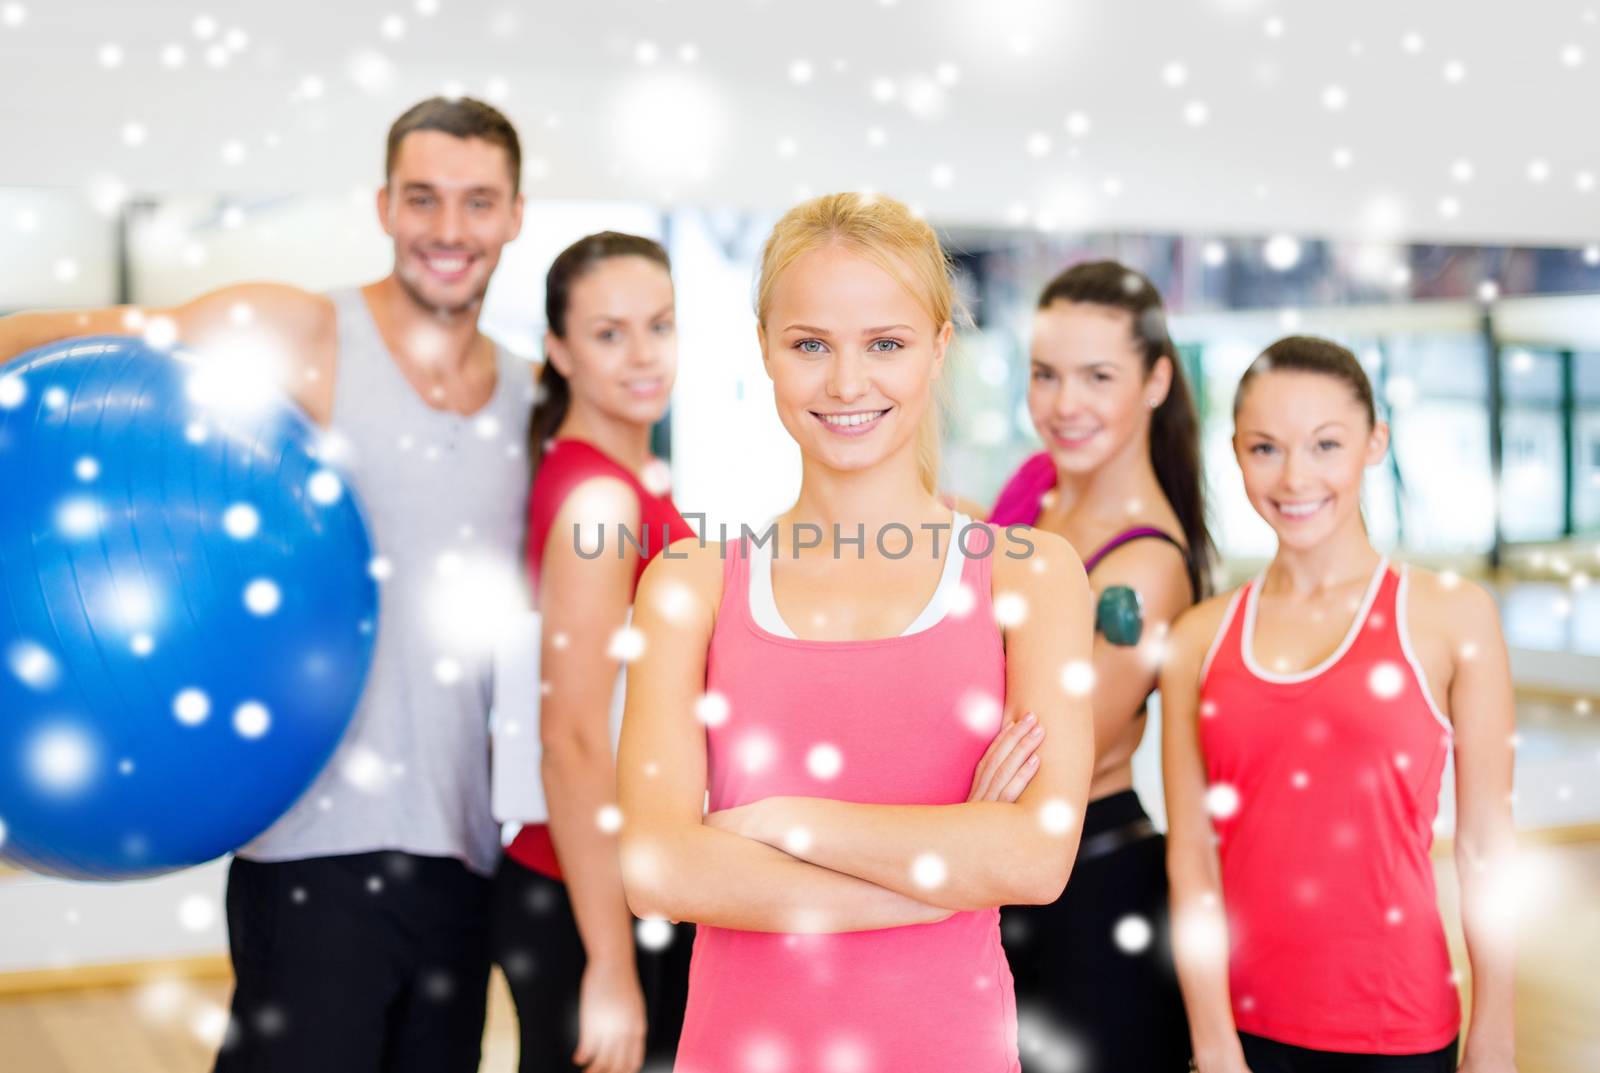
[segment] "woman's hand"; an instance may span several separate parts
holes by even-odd
[[[581,982],[579,1002],[579,1042],[572,1061],[590,1073],[637,1073],[643,1063],[646,1028],[645,1004],[635,965],[631,959],[624,961],[590,961],[585,968]]]
[[[968,801],[1015,802],[1038,770],[1038,758],[1035,754],[1045,733],[1032,712],[1003,728],[994,738],[975,771]]]

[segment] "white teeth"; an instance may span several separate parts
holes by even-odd
[[[863,414],[845,415],[821,415],[826,423],[839,427],[850,427],[868,423],[888,412],[887,409]]]
[[[434,270],[448,274],[460,271],[466,266],[467,262],[465,258],[455,258],[451,259],[441,258],[430,258],[428,263]]]
[[[1291,504],[1281,503],[1277,506],[1280,512],[1289,517],[1304,517],[1316,512],[1327,500],[1320,500],[1312,503]]]
[[[624,387],[632,391],[653,390],[660,386],[661,381],[658,379],[649,379],[647,380],[636,380],[624,382]]]

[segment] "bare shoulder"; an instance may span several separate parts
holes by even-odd
[[[174,312],[205,332],[225,327],[242,328],[263,328],[285,337],[305,341],[332,341],[336,335],[336,313],[333,301],[327,296],[282,283],[248,282],[219,288],[180,306]]]
[[[1207,598],[1186,610],[1175,619],[1168,640],[1168,659],[1191,661],[1196,667],[1214,641],[1238,589]]]
[[[997,541],[991,553],[993,558],[992,576],[995,587],[1027,592],[1046,590],[1055,595],[1064,595],[1080,590],[1087,592],[1088,584],[1081,559],[1068,541],[1056,534],[1028,527],[1025,532],[1012,534],[1006,529],[997,529]]]
[[[1450,572],[1441,573],[1409,565],[1405,569],[1408,583],[1407,614],[1413,633],[1422,632],[1467,640],[1498,634],[1500,629],[1498,605],[1492,593],[1483,585]]]
[[[1097,566],[1095,578],[1102,588],[1114,585],[1124,585],[1136,589],[1148,600],[1159,600],[1165,605],[1187,606],[1191,593],[1187,563],[1182,549],[1164,540],[1142,539],[1127,543],[1108,554]]]
[[[555,524],[603,525],[610,526],[636,524],[641,511],[638,495],[632,486],[620,477],[604,475],[583,478],[566,492],[556,513]]]
[[[686,537],[673,542],[650,561],[641,577],[635,599],[637,606],[675,626],[699,622],[708,627],[713,621],[722,597],[725,556],[740,554],[737,542],[704,541],[698,537]]]

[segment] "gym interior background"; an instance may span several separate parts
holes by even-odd
[[[1230,447],[1232,384],[1262,345],[1291,330],[1329,335],[1356,350],[1372,377],[1394,434],[1390,460],[1368,476],[1365,512],[1377,542],[1399,558],[1480,578],[1499,593],[1519,690],[1516,819],[1524,844],[1518,1059],[1524,1073],[1600,1069],[1600,1003],[1592,988],[1600,943],[1600,475],[1600,144],[1575,117],[1600,93],[1600,4],[1556,0],[1502,14],[1434,0],[1311,6],[1261,0],[1200,0],[1145,9],[1055,0],[855,0],[521,4],[503,0],[283,0],[273,5],[32,0],[0,3],[0,309],[171,303],[222,283],[272,278],[315,289],[379,278],[390,264],[373,206],[387,124],[414,98],[470,92],[505,109],[524,137],[527,221],[490,288],[485,327],[530,361],[539,355],[545,266],[573,238],[604,227],[660,237],[673,255],[681,339],[680,373],[661,444],[670,454],[677,503],[716,522],[760,521],[787,505],[798,479],[797,453],[774,419],[749,309],[755,260],[770,223],[794,200],[833,189],[880,189],[915,205],[946,237],[972,319],[962,329],[944,461],[946,488],[984,501],[1035,443],[1024,405],[1028,317],[1043,282],[1070,261],[1111,255],[1145,271],[1162,291],[1202,412],[1210,510],[1228,584],[1261,569],[1272,535],[1245,501]],[[35,1070],[202,1070],[225,1024],[227,985],[219,863],[157,880],[93,886],[0,872],[0,1067]],[[508,1005],[496,996],[483,1068],[510,1070],[515,1041]],[[1458,952],[1447,777],[1437,856],[1441,896]],[[1159,769],[1148,744],[1136,762],[1144,800],[1159,817]]]

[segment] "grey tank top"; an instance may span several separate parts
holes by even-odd
[[[497,383],[489,403],[470,416],[428,407],[395,364],[358,289],[329,294],[337,310],[338,345],[332,419],[324,450],[347,469],[365,513],[375,550],[372,569],[380,584],[380,614],[372,665],[355,715],[334,757],[291,809],[238,855],[262,862],[386,850],[456,858],[478,873],[491,874],[500,854],[499,830],[490,813],[488,715],[492,697],[491,658],[496,627],[525,601],[521,566],[530,475],[525,446],[535,385],[526,362],[496,347]]]

